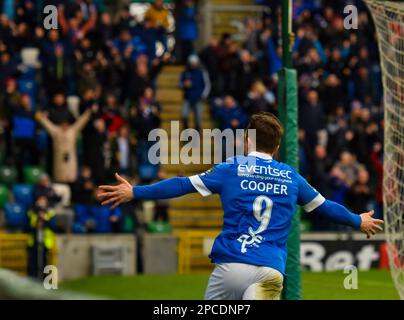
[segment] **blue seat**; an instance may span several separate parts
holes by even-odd
[[[22,205],[27,209],[31,207],[33,205],[34,199],[33,190],[33,186],[26,184],[15,184],[12,189],[14,197],[16,202]]]
[[[118,207],[112,210],[107,206],[93,206],[92,209],[93,215],[96,222],[96,227],[95,232],[98,233],[108,233],[112,232],[112,226],[110,221],[110,217],[113,215],[117,216],[119,220],[122,218],[122,212],[120,208]]]
[[[23,228],[27,225],[28,221],[26,210],[23,206],[17,203],[7,203],[4,208],[6,226],[12,228]]]

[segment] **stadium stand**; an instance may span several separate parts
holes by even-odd
[[[62,228],[57,232],[135,232],[146,227],[147,223],[137,218],[149,206],[139,203],[123,206],[119,222],[108,221],[93,196],[97,184],[113,181],[113,172],[119,172],[135,183],[147,183],[158,180],[159,171],[165,171],[168,177],[179,175],[186,176],[205,171],[210,165],[187,165],[165,164],[161,167],[150,164],[147,158],[149,132],[156,128],[165,128],[170,135],[171,120],[181,120],[183,97],[178,84],[181,73],[187,67],[177,58],[178,44],[174,51],[165,31],[179,38],[173,24],[165,30],[155,28],[155,15],[140,21],[131,16],[129,6],[114,13],[100,1],[58,1],[61,30],[44,30],[39,21],[39,8],[26,8],[23,2],[14,2],[14,10],[0,7],[0,208],[4,205],[4,229],[24,228],[22,214],[34,203],[42,174],[47,173],[52,180],[41,190],[52,199],[57,215],[63,215],[66,208],[72,210],[79,204],[93,208],[84,223],[87,228]],[[365,8],[358,3],[360,28],[354,32],[344,31],[342,15],[344,2],[323,1],[298,1],[294,9],[295,41],[293,59],[299,75],[299,151],[301,172],[321,193],[335,201],[346,204],[356,213],[373,207],[381,215],[381,160],[383,122],[380,74],[374,31]],[[259,111],[277,112],[277,72],[280,68],[279,1],[225,0],[210,0],[206,9],[206,23],[199,25],[199,37],[194,35],[194,44],[212,85],[209,98],[204,101],[202,128],[241,128],[252,113]],[[147,225],[150,232],[166,232],[172,229],[179,234],[197,228],[195,238],[200,239],[197,232],[209,229],[215,231],[221,224],[222,212],[218,196],[202,198],[195,194],[170,201],[166,217],[167,204],[154,203],[154,209],[162,208],[162,221],[171,225]],[[38,115],[48,117],[55,125],[67,128],[86,110],[92,110],[91,118],[78,140],[76,149],[53,154],[54,145],[46,131],[38,122]],[[77,181],[54,181],[53,161],[68,161],[76,153],[79,165]],[[303,216],[306,230],[339,230],[335,226],[313,217]],[[173,11],[178,25],[182,24],[179,7]],[[189,27],[181,30],[194,30],[198,23],[194,15]],[[197,243],[196,257],[201,254],[203,245],[199,240],[191,240]],[[94,215],[103,221],[99,226],[87,227],[94,223]],[[196,126],[191,115],[189,125]],[[73,218],[78,222],[77,212]]]

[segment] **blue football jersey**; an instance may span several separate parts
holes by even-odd
[[[267,266],[284,273],[285,269],[287,252],[286,242],[297,203],[302,206],[307,213],[315,209],[325,201],[324,197],[308,184],[306,180],[296,171],[286,164],[276,161],[266,154],[252,151],[248,156],[239,156],[231,158],[224,162],[203,173],[190,177],[191,182],[195,188],[203,197],[217,192],[220,196],[224,212],[224,222],[222,231],[215,240],[210,256],[213,263],[243,263],[261,266]]]

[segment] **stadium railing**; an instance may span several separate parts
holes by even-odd
[[[174,234],[178,236],[179,240],[178,249],[178,274],[186,274],[194,272],[210,271],[213,267],[207,254],[210,250],[213,239],[220,233],[220,229],[201,229],[195,230],[188,229],[190,230],[175,230]]]
[[[16,233],[17,234],[4,233],[0,233],[0,268],[8,269],[16,272],[21,275],[27,275],[27,265],[28,261],[27,250],[27,246],[28,234]],[[57,249],[56,247],[50,251],[49,262],[52,266],[57,264]]]

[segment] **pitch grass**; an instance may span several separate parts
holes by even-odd
[[[104,298],[119,299],[167,300],[182,300],[203,299],[204,292],[209,276],[208,274],[194,274],[192,275],[148,275],[126,276],[104,276],[90,277],[78,280],[65,282],[60,285],[61,289],[67,289],[90,294]],[[397,300],[399,297],[394,287],[389,271],[372,270],[364,272],[358,272],[358,290],[346,290],[343,286],[343,281],[346,276],[343,272],[322,272],[318,273],[308,272],[302,272],[303,298],[309,300],[365,300],[369,299],[374,300]]]

